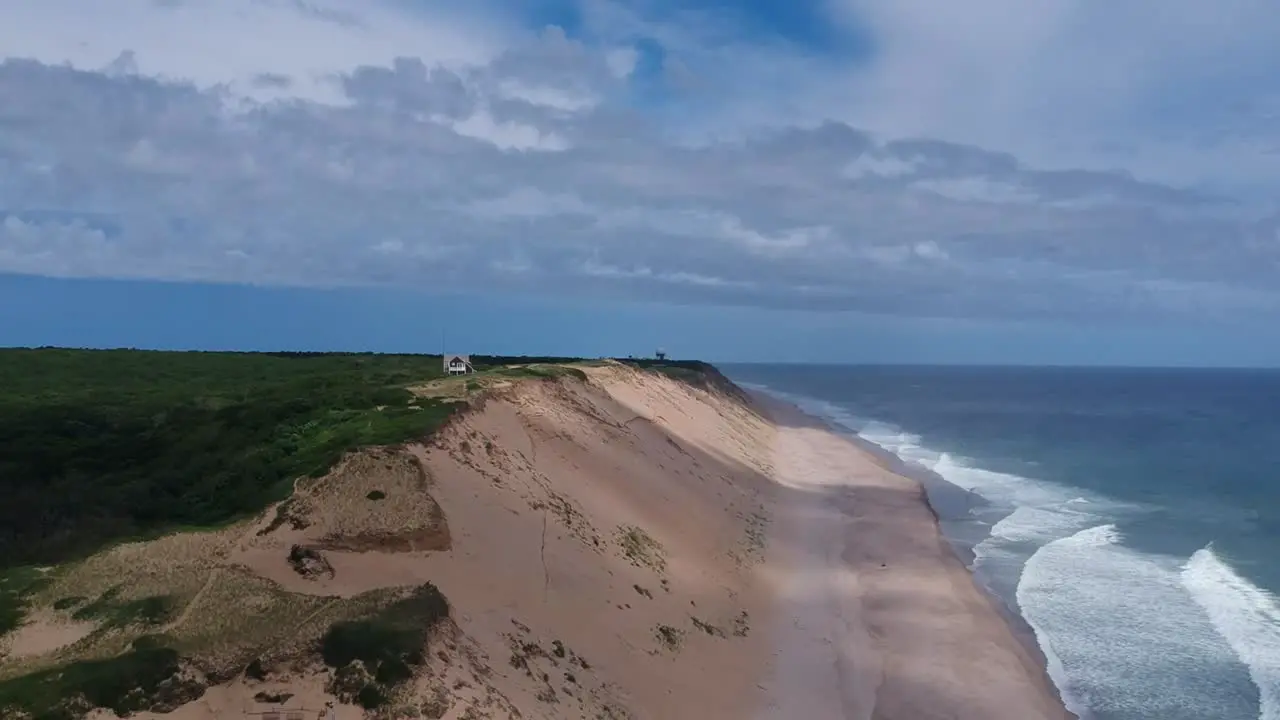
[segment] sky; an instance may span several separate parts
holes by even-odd
[[[438,350],[443,332],[452,351],[622,355],[665,347],[675,356],[764,361],[1280,365],[1280,94],[1280,15],[1271,0],[1132,0],[970,0],[962,4],[920,0],[472,0],[45,0],[0,4],[0,332],[0,345]]]

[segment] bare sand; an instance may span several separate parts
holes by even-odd
[[[1035,650],[1027,647],[947,545],[918,482],[889,471],[868,452],[794,408],[778,403],[766,404],[778,429],[774,446],[775,479],[781,487],[775,507],[778,522],[765,572],[779,602],[771,677],[762,694],[761,719],[818,717],[848,720],[1028,720],[1069,718]]]
[[[66,596],[111,568],[117,575],[147,566],[152,583],[164,573],[146,558],[173,558],[172,545],[200,547],[205,566],[182,565],[191,600],[166,632],[196,644],[217,636],[224,656],[276,625],[240,623],[259,602],[301,628],[322,626],[316,618],[364,594],[432,582],[450,599],[452,620],[433,638],[427,667],[395,710],[405,716],[454,719],[507,718],[894,720],[1028,720],[1068,718],[1033,653],[1024,647],[943,541],[919,485],[880,466],[869,454],[785,404],[748,405],[737,398],[696,389],[664,377],[615,365],[588,370],[589,380],[494,382],[479,403],[427,444],[353,454],[327,478],[300,483],[292,503],[220,534],[116,548],[135,558],[129,564],[93,559],[64,573],[49,597]],[[354,720],[364,711],[335,700],[323,667],[284,663],[260,681],[241,677],[170,713],[139,713],[140,720],[206,720],[244,716],[278,707]],[[78,640],[63,618],[42,611],[14,645],[26,654],[56,651]],[[293,545],[315,549],[325,560],[302,572],[288,559]],[[291,642],[301,648],[315,639],[300,630]],[[293,696],[274,706],[263,698],[281,692]]]

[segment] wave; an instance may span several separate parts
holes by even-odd
[[[751,386],[793,404],[985,500],[1000,510],[985,539],[973,546],[974,570],[993,581],[990,588],[1014,605],[1033,630],[1047,660],[1049,674],[1069,708],[1082,718],[1161,718],[1165,720],[1200,720],[1211,717],[1280,720],[1280,600],[1240,576],[1208,547],[1197,552],[1188,560],[1126,548],[1116,522],[1151,509],[1042,480],[977,468],[969,459],[925,446],[923,437],[888,423],[864,417],[831,402],[780,392],[766,386]]]
[[[1213,625],[1248,669],[1249,675],[1259,692],[1260,720],[1280,720],[1280,603],[1276,596],[1253,584],[1236,572],[1208,546],[1194,553],[1181,570],[1181,580],[1187,591],[1207,614]]]
[[[1113,523],[1085,529],[1045,545],[1026,562],[1017,591],[1017,601],[1049,660],[1050,673],[1071,710],[1086,717],[1091,712],[1105,717],[1183,719],[1250,717],[1257,711],[1232,646],[1219,633],[1184,586],[1179,558],[1137,552],[1123,545],[1123,537]]]

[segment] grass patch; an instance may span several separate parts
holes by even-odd
[[[368,708],[378,707],[385,702],[395,688],[413,676],[414,668],[425,663],[425,650],[429,634],[435,624],[449,616],[448,602],[434,585],[428,583],[416,589],[409,597],[383,608],[372,617],[336,623],[330,627],[321,639],[321,655],[326,665],[335,668],[335,685],[339,694]]]
[[[581,368],[556,364],[531,364],[506,367],[493,370],[491,374],[507,377],[520,378],[553,378],[570,377],[584,382],[588,379],[586,373]]]
[[[295,695],[293,693],[285,692],[264,692],[257,692],[254,697],[255,702],[266,704],[270,704],[279,705],[285,703]]]
[[[63,563],[122,540],[151,537],[175,528],[215,527],[251,514],[288,495],[295,477],[326,473],[345,452],[362,446],[394,444],[423,437],[442,424],[458,404],[414,397],[405,387],[443,376],[440,357],[410,355],[168,352],[117,350],[0,349],[0,494],[6,501],[0,507],[0,567]],[[0,600],[0,608],[13,606],[11,601]]]
[[[635,565],[639,567],[648,567],[660,573],[666,569],[666,562],[663,549],[660,543],[647,534],[643,529],[635,526],[622,526],[616,532],[615,539],[626,557]]]
[[[122,628],[135,625],[154,626],[163,624],[172,618],[177,608],[176,598],[168,595],[156,595],[122,601],[117,599],[124,586],[116,586],[103,593],[99,598],[81,607],[72,615],[73,619],[83,621],[97,621],[107,628]]]
[[[260,658],[254,658],[246,667],[243,673],[247,678],[259,681],[265,681],[268,676],[268,672],[264,666]]]
[[[702,620],[696,617],[692,617],[691,619],[694,626],[699,630],[712,637],[725,638],[726,636],[724,631],[718,627]]]
[[[67,596],[56,600],[53,604],[53,608],[56,610],[66,610],[81,604],[88,599],[82,596]]]
[[[108,708],[122,716],[156,707],[172,707],[199,697],[205,689],[199,684],[181,679],[181,667],[177,651],[169,647],[135,644],[134,648],[122,655],[109,659],[78,662],[0,682],[0,717],[22,717],[28,715],[36,720],[76,720],[95,707]]]
[[[28,597],[49,585],[49,581],[45,574],[34,568],[23,567],[0,571],[0,636],[18,628],[24,620],[28,606]]]
[[[662,374],[672,379],[697,388],[726,394],[744,401],[749,401],[747,394],[719,371],[715,366],[705,362],[693,360],[630,359],[617,359],[621,363],[645,370]]]
[[[670,651],[678,651],[682,645],[685,635],[685,631],[679,629],[668,625],[659,625],[655,627],[655,636],[663,647]]]

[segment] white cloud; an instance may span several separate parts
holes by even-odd
[[[1069,0],[975,0],[963,3],[940,3],[929,0],[836,0],[832,5],[836,19],[874,41],[874,55],[850,70],[828,111],[864,127],[897,136],[932,137],[1012,151],[1031,162],[1066,167],[1115,167],[1120,162],[1145,176],[1175,181],[1230,182],[1241,173],[1240,162],[1257,169],[1260,146],[1275,146],[1278,138],[1265,98],[1280,97],[1280,46],[1273,41],[1280,32],[1280,14],[1271,0],[1171,0],[1159,3],[1158,13],[1144,0],[1086,3]]]
[[[553,152],[568,149],[568,143],[563,137],[553,132],[544,132],[535,126],[511,120],[496,120],[488,109],[480,108],[464,119],[444,120],[459,135],[486,141],[501,149],[549,151]]]
[[[964,202],[1005,203],[1031,203],[1039,200],[1038,196],[1021,187],[1013,184],[976,176],[970,177],[923,180],[913,184],[915,188],[934,193],[943,197]]]
[[[639,52],[633,47],[627,46],[608,51],[605,57],[607,64],[611,72],[619,79],[628,77],[635,71],[639,58]]]
[[[553,87],[539,86],[529,86],[515,81],[506,81],[500,87],[502,95],[510,99],[522,100],[531,104],[542,106],[569,113],[574,113],[593,108],[598,102],[598,98],[580,94]]]
[[[1014,70],[995,67],[1062,42],[1063,4],[1032,13],[1006,7],[1021,39],[983,43],[947,33],[980,34],[1000,17],[990,0],[985,21],[938,11],[938,27],[922,26],[923,4],[863,9],[889,46],[866,70],[837,76],[834,66],[776,44],[755,48],[745,40],[708,37],[706,27],[683,17],[656,24],[605,0],[588,3],[584,22],[592,37],[577,40],[554,28],[523,32],[429,2],[410,12],[402,3],[308,0],[309,12],[286,0],[200,0],[168,5],[122,0],[116,15],[70,0],[0,6],[0,47],[23,59],[0,65],[0,271],[72,276],[153,277],[321,285],[374,284],[595,294],[657,300],[931,315],[1081,315],[1115,312],[1273,311],[1280,266],[1279,215],[1118,172],[1037,169],[1014,155],[936,139],[886,140],[840,122],[813,123],[831,98],[884,97],[879,122],[891,124],[914,112],[934,113],[899,127],[928,136],[961,137],[986,113],[1007,119],[1008,138],[1038,113]],[[937,70],[946,82],[889,93],[891,83],[928,68],[906,52],[933,46],[957,65]],[[640,36],[663,45],[662,73],[638,78]],[[991,73],[997,88],[975,90],[973,119],[961,105],[963,84]],[[244,50],[212,56],[214,42]]]
[[[467,208],[478,217],[490,219],[522,219],[571,214],[590,215],[594,212],[575,195],[560,193],[547,193],[535,187],[519,187],[502,196],[474,200],[468,203]]]
[[[488,62],[508,43],[509,29],[467,17],[453,9],[457,5],[438,2],[420,3],[418,12],[403,12],[394,3],[351,0],[176,0],[113,0],[109,4],[72,0],[6,3],[0,14],[0,50],[9,57],[30,58],[49,63],[68,63],[79,70],[102,70],[128,52],[136,72],[190,81],[201,87],[223,86],[235,94],[259,98],[296,97],[333,102],[343,100],[331,77],[361,65],[387,65],[395,57],[421,57],[429,64],[461,65]],[[288,85],[262,85],[263,72],[288,81]]]
[[[886,177],[891,178],[904,176],[912,174],[917,168],[919,158],[911,158],[907,159],[890,156],[884,157],[869,154],[860,156],[844,168],[843,175],[848,178],[855,180],[868,177]]]

